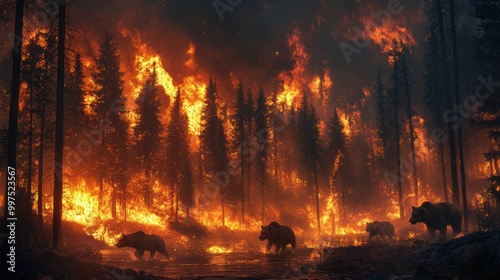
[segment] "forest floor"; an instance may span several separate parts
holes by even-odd
[[[278,277],[262,276],[262,271],[255,271],[254,275],[239,277],[224,274],[206,275],[198,277],[181,277],[185,279],[270,279],[274,278],[289,279],[500,279],[500,230],[490,232],[474,232],[459,238],[453,239],[443,243],[428,243],[422,240],[413,240],[401,241],[394,244],[378,243],[370,245],[333,248],[324,251],[323,261],[318,263],[310,262],[298,263],[295,268]],[[174,279],[179,277],[168,278],[149,271],[120,268],[105,262],[99,250],[88,247],[83,248],[67,247],[58,252],[48,250],[36,252],[24,258],[14,279],[158,279]],[[167,266],[171,264],[165,261],[162,265]],[[96,242],[93,247],[98,247]]]

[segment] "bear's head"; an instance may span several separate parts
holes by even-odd
[[[424,222],[425,220],[426,215],[425,210],[423,207],[416,207],[412,206],[412,214],[410,219],[409,220],[410,223],[414,225],[419,222]]]
[[[366,231],[369,232],[373,231],[375,230],[374,223],[366,223]]]
[[[261,232],[259,238],[262,241],[270,238],[274,235],[274,231],[273,227],[269,226],[261,226]]]
[[[122,234],[122,236],[119,240],[116,245],[119,248],[126,247],[130,245],[129,243],[130,243],[127,237],[127,235]]]

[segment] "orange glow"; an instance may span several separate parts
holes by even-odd
[[[289,109],[294,104],[297,108],[300,100],[296,97],[299,97],[303,89],[305,82],[304,74],[308,62],[309,56],[301,40],[301,33],[298,28],[294,28],[292,34],[288,36],[288,43],[291,53],[291,59],[294,63],[293,69],[289,71],[284,71],[279,74],[278,77],[282,84],[282,91],[278,93],[277,98],[278,104],[285,104]]]
[[[137,98],[152,70],[155,66],[157,76],[158,84],[169,98],[171,105],[174,101],[178,86],[181,89],[184,109],[187,114],[189,122],[189,130],[194,135],[198,135],[201,127],[200,120],[201,113],[206,87],[205,83],[201,82],[201,78],[193,75],[187,75],[183,77],[181,81],[175,81],[169,73],[160,56],[149,48],[146,44],[142,42],[139,34],[130,31],[126,29],[122,29],[122,37],[130,38],[135,49],[134,75],[129,84],[133,91],[133,96],[129,98],[129,104],[133,104],[135,99]],[[195,59],[196,48],[195,44],[191,42],[186,53],[189,59],[184,63],[190,71],[195,70],[197,65]]]
[[[217,254],[225,253],[229,253],[233,252],[231,248],[224,247],[220,246],[214,246],[216,245],[209,247],[206,251],[208,252],[206,253]]]
[[[324,73],[323,72],[323,78],[318,75],[315,76],[309,84],[309,88],[314,95],[318,98],[320,99],[323,104],[328,99],[329,93],[331,89],[333,84],[330,77],[330,70],[327,66],[323,69]]]

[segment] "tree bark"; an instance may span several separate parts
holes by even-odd
[[[407,102],[407,116],[409,124],[410,136],[410,144],[412,160],[413,172],[412,176],[413,180],[415,199],[415,205],[418,206],[419,204],[419,192],[417,172],[417,166],[415,150],[415,141],[413,124],[412,119],[413,115],[409,84],[408,71],[406,61],[406,51],[404,51],[402,57],[403,74],[405,85],[405,90]]]
[[[38,178],[38,220],[40,228],[41,233],[43,233],[43,177],[44,169],[43,171],[44,149],[44,145],[45,123],[45,107],[42,103],[41,107],[40,118],[41,123],[40,128],[40,150],[39,155]]]
[[[455,0],[449,0],[450,10],[450,19],[451,33],[452,43],[453,61],[454,83],[454,87],[455,105],[461,105],[459,74],[458,55],[457,40],[456,35],[455,12]],[[467,203],[466,180],[465,163],[464,158],[463,145],[462,126],[460,125],[457,129],[459,159],[460,173],[461,177],[463,213],[464,225],[464,231],[468,233],[468,207]],[[461,114],[456,114],[457,117],[460,124],[462,123]]]
[[[64,107],[64,85],[65,63],[65,36],[66,6],[65,2],[59,3],[58,38],[58,43],[57,54],[58,58],[57,69],[57,88],[56,111],[56,125],[55,148],[54,188],[54,200],[53,233],[53,248],[58,248],[59,246],[62,217],[63,179],[63,157]]]
[[[394,105],[395,107],[394,112],[395,116],[396,136],[396,153],[397,165],[396,163],[397,171],[398,197],[399,209],[401,219],[404,218],[404,207],[402,190],[401,173],[401,167],[400,144],[400,135],[399,112],[399,101],[398,94],[399,96],[398,65],[398,59],[399,58],[395,57],[394,66],[395,83],[394,96]]]
[[[449,82],[449,78],[446,48],[445,34],[444,27],[441,0],[436,0],[436,7],[438,19],[440,43],[441,45],[441,57],[443,70],[444,80],[444,91],[445,97],[447,104],[448,110],[453,111],[452,104],[450,95]],[[449,151],[451,172],[452,190],[452,203],[460,207],[459,196],[458,178],[457,169],[456,151],[455,142],[455,137],[452,122],[448,122],[447,125],[448,129],[449,145]]]

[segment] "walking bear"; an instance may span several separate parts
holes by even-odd
[[[118,248],[127,247],[131,247],[136,249],[136,252],[134,254],[138,259],[142,259],[145,251],[150,251],[150,259],[154,257],[155,253],[158,252],[164,255],[168,260],[169,255],[165,247],[165,243],[163,239],[156,235],[151,235],[145,234],[142,230],[134,233],[128,234],[123,234],[122,236],[116,245]]]
[[[444,241],[446,238],[447,225],[451,225],[455,236],[461,232],[461,225],[462,215],[459,208],[448,202],[443,202],[434,204],[427,201],[422,203],[420,207],[416,207],[412,206],[412,215],[409,221],[411,224],[415,224],[419,222],[425,223],[431,239],[435,239],[435,231],[439,230],[440,234],[439,239]]]
[[[383,238],[387,237],[388,238],[395,238],[395,231],[394,227],[390,222],[384,221],[378,222],[380,221],[375,221],[371,223],[367,223],[366,231],[370,233],[369,237],[369,241],[375,236],[380,236]]]
[[[279,252],[284,253],[286,249],[286,244],[291,244],[293,250],[296,248],[296,242],[295,235],[291,228],[287,226],[281,225],[274,221],[267,226],[261,226],[261,233],[259,237],[260,240],[263,241],[267,239],[268,241],[266,248],[266,252],[269,252],[272,246],[275,245],[275,253]]]

